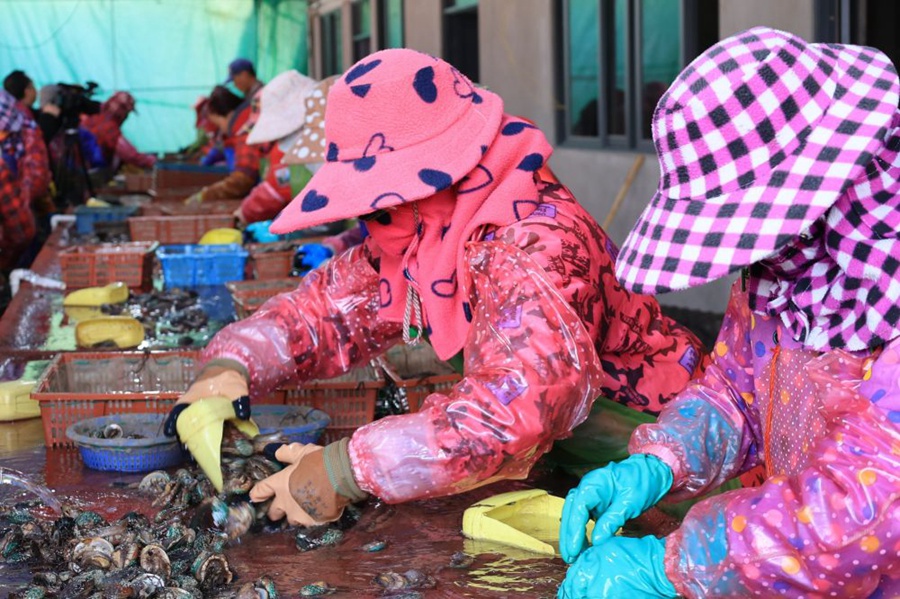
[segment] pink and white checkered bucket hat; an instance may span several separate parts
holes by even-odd
[[[657,293],[693,287],[721,277],[770,256],[807,229],[832,206],[884,146],[886,132],[897,109],[900,83],[894,66],[882,52],[868,47],[832,44],[810,44],[790,33],[759,27],[722,40],[695,59],[662,96],[654,113],[652,130],[661,169],[660,187],[626,240],[617,259],[617,276],[626,287],[639,293]]]

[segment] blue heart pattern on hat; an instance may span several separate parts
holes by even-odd
[[[457,195],[462,195],[480,190],[490,185],[495,180],[491,171],[484,166],[479,164],[475,169],[461,179],[458,184]]]
[[[536,127],[532,125],[522,121],[515,121],[507,124],[501,129],[501,134],[505,136],[511,136],[516,135],[520,133],[526,129],[536,129]]]
[[[325,196],[317,193],[316,190],[309,190],[302,200],[301,207],[304,212],[311,212],[319,210],[327,206],[329,199]]]
[[[360,85],[350,86],[351,92],[355,95],[363,99],[368,93],[371,88],[371,84],[364,84]]]
[[[417,94],[425,103],[434,103],[437,99],[438,91],[434,82],[435,74],[433,67],[424,67],[416,73],[413,83],[413,86]]]
[[[520,220],[532,214],[537,209],[540,204],[538,201],[532,200],[515,200],[513,203],[513,209],[516,219]],[[530,207],[531,209],[526,213],[523,209]]]
[[[377,59],[370,62],[358,64],[345,75],[344,80],[349,85],[353,82],[371,71],[381,64],[381,59]]]
[[[400,194],[392,192],[387,192],[380,195],[373,200],[370,205],[372,209],[380,209],[384,206],[405,203],[406,199]]]
[[[388,146],[385,142],[385,136],[381,133],[376,133],[370,139],[363,153],[363,157],[352,161],[354,167],[357,171],[362,172],[368,171],[375,165],[376,159],[376,154],[380,153],[389,152],[394,150],[393,146]],[[377,147],[372,147],[377,143]]]
[[[431,288],[433,293],[439,297],[452,298],[455,294],[457,290],[457,278],[456,271],[454,271],[450,278],[438,280],[433,282]]]
[[[539,170],[543,165],[543,157],[538,153],[533,153],[524,157],[517,167],[520,170],[533,172]]]
[[[326,159],[329,162],[336,162],[338,159],[339,150],[337,145],[333,142],[330,142],[328,148]]]
[[[379,282],[379,296],[380,306],[383,308],[390,306],[393,302],[391,285],[387,279],[381,278]]]
[[[475,104],[480,104],[483,102],[483,98],[477,93],[473,85],[456,69],[452,68],[451,70],[454,77],[454,84],[453,88],[455,93],[461,98],[466,99],[470,99]]]
[[[419,171],[418,175],[421,181],[434,188],[436,192],[449,188],[453,182],[451,176],[445,172],[439,170],[429,169],[423,169]]]

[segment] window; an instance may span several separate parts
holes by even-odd
[[[561,0],[562,46],[560,54],[563,61],[561,91],[565,99],[559,121],[563,137],[580,140],[591,146],[617,148],[650,148],[652,114],[658,100],[685,65],[703,50],[718,40],[718,0]]]
[[[379,8],[380,24],[380,49],[393,48],[400,48],[404,46],[404,32],[403,21],[404,17],[403,8],[403,0],[380,0]]]
[[[341,13],[339,9],[325,14],[321,15],[321,37],[322,77],[325,78],[342,72],[343,66],[341,24]]]
[[[478,5],[478,0],[444,0],[444,12],[443,16],[444,24],[444,54],[443,58],[474,82],[479,81]]]
[[[895,66],[900,65],[900,37],[896,35],[897,24],[900,20],[900,4],[895,0],[816,0],[816,41],[854,44],[875,47],[883,52],[891,59]]]
[[[353,61],[356,62],[371,53],[371,9],[370,0],[356,0],[351,6],[353,34]]]

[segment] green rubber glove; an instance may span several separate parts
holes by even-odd
[[[558,593],[558,599],[580,599],[621,598],[634,599],[657,598],[674,598],[679,594],[665,575],[664,563],[665,541],[652,536],[640,538],[614,537],[586,550],[569,569]]]
[[[671,489],[673,478],[671,468],[654,456],[643,454],[634,454],[623,460],[588,473],[577,486],[568,493],[563,510],[560,528],[560,552],[566,563],[573,563],[586,547],[586,525],[591,518],[595,521],[591,542],[596,545],[611,538],[625,522],[638,516],[658,502]]]

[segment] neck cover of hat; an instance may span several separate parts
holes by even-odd
[[[748,291],[751,309],[757,312],[779,317],[795,339],[806,347],[819,351],[838,348],[854,351],[874,348],[900,335],[900,188],[900,115],[887,135],[886,146],[868,165],[865,172],[809,230],[773,256],[751,267]]]
[[[534,175],[551,154],[552,148],[540,131],[526,122],[506,116],[503,122],[501,132],[485,153],[480,163],[456,185],[422,200],[402,204],[366,224],[374,243],[380,251],[380,315],[390,321],[403,323],[410,284],[418,293],[422,303],[425,323],[411,322],[415,325],[424,326],[436,354],[442,359],[448,359],[461,350],[467,335],[472,312],[463,279],[465,244],[481,227],[507,225],[526,217],[537,208],[539,201]],[[418,215],[418,233],[416,225],[416,211]]]

